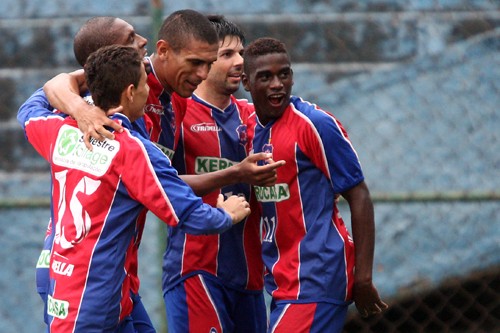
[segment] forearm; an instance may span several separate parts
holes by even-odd
[[[237,172],[234,166],[226,169],[199,175],[181,175],[180,178],[190,186],[196,195],[203,196],[213,191],[221,188],[225,186],[239,182],[239,178],[237,176]]]
[[[66,73],[59,74],[44,84],[44,91],[51,105],[65,113],[73,117],[74,117],[77,112],[91,108],[81,97],[79,93],[85,89],[83,71],[76,71],[70,74]]]
[[[363,211],[353,211],[351,216],[352,220],[353,238],[355,246],[355,280],[357,283],[370,282],[371,284],[372,278],[374,254],[375,231],[373,213],[373,206],[367,203]]]
[[[368,189],[364,183],[360,183],[346,198],[349,203],[351,214],[351,219],[352,233],[355,246],[355,283],[372,283],[373,264],[374,256],[375,233],[374,210]]]

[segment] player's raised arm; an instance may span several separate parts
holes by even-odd
[[[77,120],[79,128],[84,134],[84,140],[87,148],[91,150],[90,137],[100,140],[105,138],[114,139],[114,135],[110,130],[106,129],[106,126],[120,132],[123,130],[122,126],[108,118],[101,109],[86,102],[80,95],[87,90],[84,73],[83,69],[68,73],[60,73],[44,84],[44,91],[51,105],[55,108],[69,115]]]

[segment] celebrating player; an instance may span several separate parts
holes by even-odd
[[[23,108],[24,112],[18,114],[18,118],[24,126],[28,140],[42,156],[50,162],[52,179],[52,219],[54,223],[55,233],[50,263],[50,288],[47,303],[51,332],[79,332],[102,331],[135,332],[130,314],[133,308],[127,269],[129,250],[142,232],[143,223],[137,223],[145,208],[149,209],[165,222],[194,234],[222,232],[248,215],[250,210],[245,198],[234,196],[225,201],[220,195],[217,209],[203,203],[177,175],[166,156],[153,144],[133,129],[131,123],[143,116],[145,102],[149,91],[142,57],[134,48],[114,45],[100,49],[89,57],[86,64],[86,79],[95,104],[105,111],[121,105],[122,111],[112,117],[126,129],[115,135],[115,140],[91,141],[93,151],[88,150],[83,144],[83,134],[79,131],[75,120],[36,106]]]
[[[373,206],[357,155],[344,130],[335,118],[315,105],[291,95],[293,76],[289,56],[284,44],[273,38],[263,38],[256,40],[245,48],[243,85],[251,94],[257,117],[253,146],[254,152],[266,151],[271,152],[274,159],[285,160],[286,164],[277,171],[277,183],[271,187],[256,187],[256,196],[262,206],[263,233],[263,259],[268,272],[265,278],[266,289],[272,296],[269,332],[341,332],[349,304],[352,299],[363,316],[380,312],[388,306],[381,301],[372,281],[374,242],[374,217]],[[350,206],[354,243],[349,235],[336,206],[336,194],[342,195]]]
[[[169,331],[176,332],[209,332],[212,327],[218,332],[265,332],[267,325],[266,311],[263,293],[263,265],[261,256],[260,225],[260,215],[255,203],[248,177],[235,184],[228,185],[211,192],[203,197],[204,202],[214,205],[218,194],[230,195],[235,194],[244,196],[251,202],[252,212],[246,221],[220,235],[194,236],[170,227],[168,246],[164,256],[163,275],[163,285]],[[218,57],[211,68],[206,80],[201,83],[187,102],[187,110],[181,125],[180,141],[173,160],[173,165],[182,174],[196,174],[213,172],[235,165],[246,158],[251,139],[245,122],[254,111],[253,106],[245,100],[239,100],[231,95],[239,89],[243,67],[243,54],[244,35],[238,26],[221,16],[208,16],[219,35]],[[268,185],[275,183],[273,178]]]

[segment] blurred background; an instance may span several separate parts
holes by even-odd
[[[43,332],[42,303],[35,290],[34,270],[48,221],[50,188],[48,166],[27,143],[15,117],[18,108],[32,92],[57,73],[77,69],[72,46],[74,34],[88,18],[100,15],[118,16],[131,23],[141,35],[149,37],[149,53],[153,53],[158,21],[175,10],[189,8],[206,13],[219,13],[241,25],[249,41],[266,35],[285,41],[291,54],[295,76],[294,93],[332,113],[344,124],[359,155],[375,204],[377,230],[374,277],[382,298],[391,306],[384,315],[362,320],[352,306],[344,332],[500,332],[500,0],[243,0],[165,1],[133,0],[86,1],[82,0],[3,0],[0,4],[0,255],[2,259],[0,271],[0,332]],[[161,254],[165,245],[164,227],[150,215],[141,247],[140,270],[143,300],[159,332],[166,332],[161,291]],[[348,208],[341,201],[341,212],[349,220]],[[238,97],[249,97],[241,90]]]

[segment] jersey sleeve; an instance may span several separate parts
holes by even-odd
[[[178,177],[176,170],[172,167],[168,158],[153,143],[134,137],[130,137],[136,143],[128,152],[125,158],[124,165],[130,168],[129,172],[124,172],[124,181],[132,197],[144,204],[147,208],[168,225],[181,228],[187,233],[198,235],[203,234],[220,233],[232,227],[232,219],[225,211],[219,208],[215,208],[203,203],[202,199],[196,196],[190,187]]]
[[[357,153],[351,143],[344,128],[338,120],[331,114],[321,109],[314,105],[303,102],[302,108],[308,107],[307,118],[311,125],[310,130],[305,131],[305,135],[309,137],[303,141],[309,146],[304,149],[305,153],[314,152],[309,156],[314,162],[327,176],[330,180],[335,193],[341,193],[355,186],[365,179],[364,177]]]
[[[48,161],[50,157],[50,144],[46,144],[49,142],[53,142],[52,136],[57,135],[57,128],[62,121],[64,121],[64,115],[54,112],[54,110],[47,100],[42,88],[40,88],[31,96],[22,105],[18,111],[17,119],[25,132],[25,136],[39,154]]]

